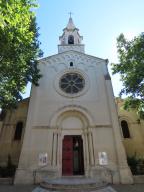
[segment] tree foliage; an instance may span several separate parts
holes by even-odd
[[[17,102],[22,99],[21,93],[23,93],[28,82],[31,82],[38,86],[38,81],[41,76],[39,70],[37,66],[37,59],[42,56],[42,52],[39,47],[40,44],[38,40],[38,29],[36,25],[36,18],[34,12],[30,11],[37,6],[35,0],[0,0],[0,107],[5,108],[15,107]]]
[[[144,33],[141,33],[141,34],[133,39],[134,40],[129,41],[125,38],[123,34],[119,34],[121,35],[117,38],[117,47],[119,62],[118,64],[112,64],[113,75],[114,74],[119,73],[120,75],[121,80],[123,84],[124,88],[121,90],[120,95],[125,94],[130,96],[126,99],[125,105],[125,109],[131,108],[136,108],[138,112],[142,119],[144,116]]]

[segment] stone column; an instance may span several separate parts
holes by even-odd
[[[58,131],[57,136],[57,165],[61,164],[59,163],[60,155],[60,133]]]
[[[58,140],[57,141],[58,137],[58,134],[56,133],[54,133],[53,142],[53,152],[52,165],[55,167],[57,164],[57,146],[58,142],[57,144]]]
[[[84,142],[85,140],[84,144],[85,154],[85,158],[86,164],[85,162],[86,168],[86,175],[88,175],[89,167],[89,163],[90,165],[89,160],[89,152],[88,141],[87,132],[84,132]]]
[[[84,165],[85,170],[87,167],[87,156],[86,152],[87,154],[86,148],[85,135],[84,131],[82,134],[83,146],[83,151]]]
[[[89,159],[90,157],[90,165],[92,165],[93,167],[94,163],[94,155],[93,146],[93,142],[92,133],[90,132],[89,131],[88,135],[89,149],[90,155]]]

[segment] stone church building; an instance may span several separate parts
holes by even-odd
[[[67,26],[63,29],[63,33],[60,37],[60,43],[58,46],[58,54],[53,55],[39,60],[39,66],[42,76],[39,82],[40,86],[36,87],[32,86],[30,99],[25,99],[21,102],[16,110],[7,112],[5,119],[1,121],[0,142],[0,163],[3,163],[8,153],[12,155],[12,160],[18,165],[15,176],[15,184],[22,183],[33,183],[33,179],[34,173],[37,174],[37,179],[41,181],[43,177],[53,178],[66,176],[71,177],[78,176],[82,176],[94,178],[101,180],[110,180],[112,174],[113,179],[113,183],[133,183],[132,175],[127,163],[127,154],[130,152],[128,143],[126,153],[122,140],[122,132],[119,123],[118,115],[112,88],[111,80],[107,68],[108,60],[85,54],[85,47],[82,43],[83,38],[79,33],[79,29],[75,27],[72,19],[70,16]],[[124,118],[122,114],[120,119],[126,122],[128,118]],[[137,117],[133,117],[133,122],[137,122]],[[140,144],[143,143],[143,138],[140,133],[141,137]],[[142,146],[141,150],[144,155],[144,146]],[[131,149],[130,156],[134,153]]]

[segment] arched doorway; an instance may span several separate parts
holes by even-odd
[[[91,126],[95,125],[92,117],[90,113],[83,108],[79,106],[68,106],[64,108],[63,108],[53,115],[53,119],[52,117],[50,126],[55,128],[56,133],[54,137],[54,141],[52,145],[52,161],[52,165],[57,166],[58,170],[58,174],[61,176],[84,175],[89,176],[89,169],[90,165],[94,165],[94,156],[93,139],[89,125]],[[77,144],[75,141],[78,139],[79,148],[73,146],[77,146]],[[79,165],[78,168],[80,169],[76,169],[77,165]],[[77,154],[78,155],[78,159],[76,159]],[[57,164],[54,164],[56,160]],[[67,171],[65,170],[63,169],[67,169]]]
[[[75,175],[84,175],[84,166],[83,149],[83,141],[81,136],[79,135],[65,135],[63,140],[62,147],[62,175],[68,176]]]

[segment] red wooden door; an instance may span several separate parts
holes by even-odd
[[[73,175],[73,137],[71,136],[64,136],[63,143],[62,158],[62,175],[66,175],[68,176]]]

